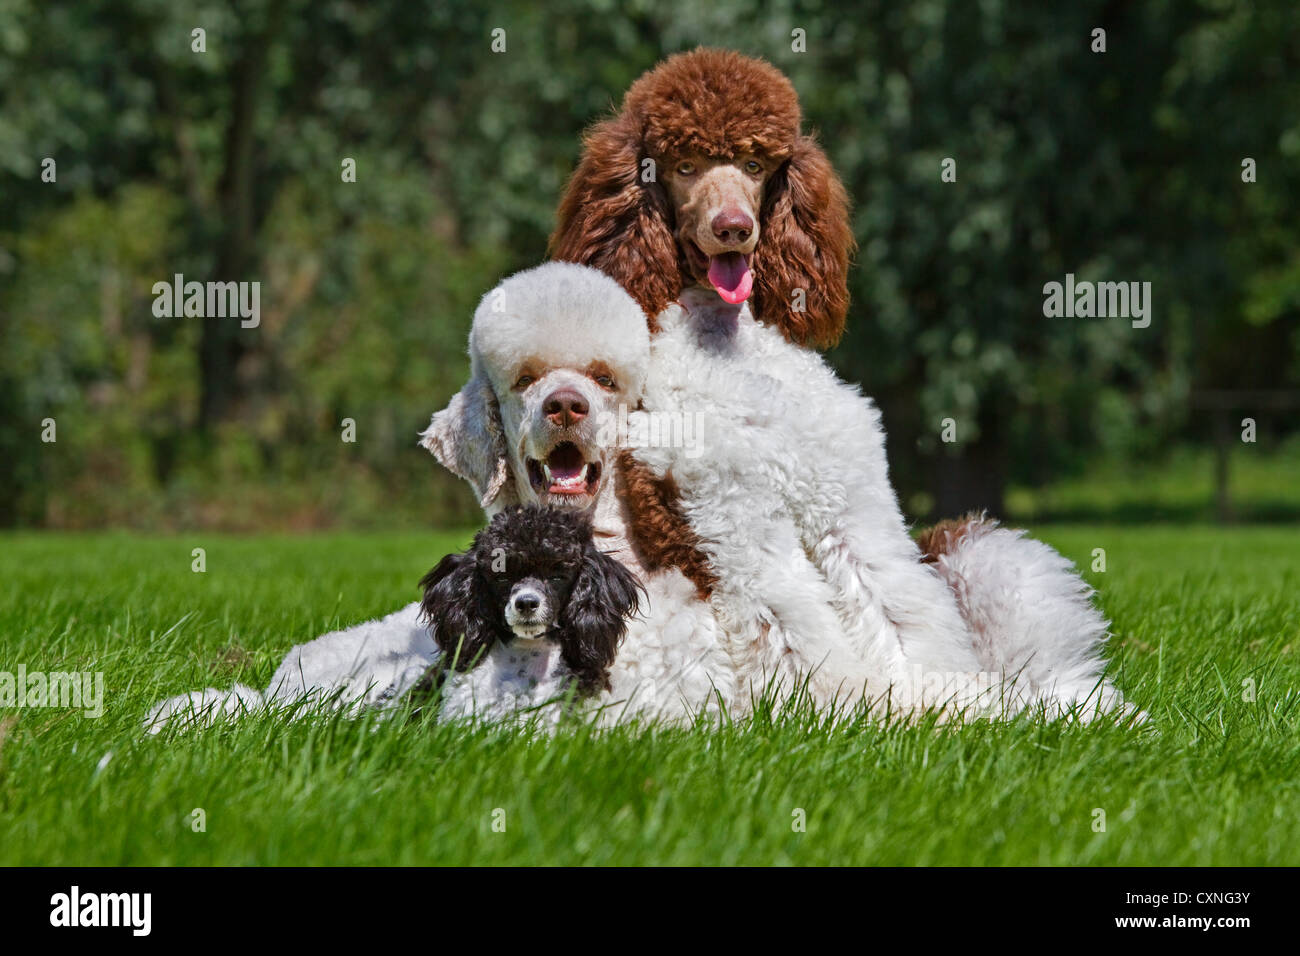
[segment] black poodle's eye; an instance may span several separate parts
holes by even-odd
[[[692,176],[696,171],[696,167],[694,163],[690,161],[683,161],[678,164],[677,169],[677,173],[684,176]]]

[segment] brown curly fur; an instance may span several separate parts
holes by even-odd
[[[941,555],[953,553],[958,549],[965,538],[977,531],[997,526],[997,522],[982,513],[972,512],[959,519],[945,519],[920,532],[916,539],[924,563],[937,563]]]
[[[751,307],[756,318],[779,328],[789,341],[814,347],[833,345],[842,334],[848,305],[847,270],[853,246],[846,193],[814,138],[800,133],[801,113],[796,92],[786,77],[771,64],[730,51],[703,48],[671,57],[632,83],[617,114],[593,126],[585,136],[583,155],[561,201],[549,247],[553,258],[595,266],[619,281],[645,309],[654,333],[656,316],[692,281],[673,231],[675,212],[660,181],[643,182],[643,160],[652,158],[656,168],[669,168],[675,157],[693,153],[721,159],[755,152],[780,164],[765,187],[760,218],[760,236],[752,264],[755,278]],[[804,311],[795,310],[794,290],[805,290]]]
[[[777,165],[764,187],[753,267],[752,312],[760,321],[774,325],[792,342],[813,347],[833,345],[842,335],[848,304],[847,269],[854,246],[845,191],[815,139],[801,133],[801,109],[790,80],[771,64],[730,51],[703,48],[672,56],[632,83],[617,114],[593,126],[585,135],[583,156],[564,193],[549,248],[553,258],[595,266],[620,282],[646,311],[651,333],[658,331],[655,317],[693,281],[674,232],[676,212],[659,180],[643,182],[643,160],[651,159],[660,170],[689,153],[726,161],[738,155],[758,154]],[[677,566],[706,598],[717,580],[683,515],[671,480],[659,482],[628,455],[622,455],[621,494],[630,511],[631,537],[647,570]],[[795,289],[804,290],[803,310],[796,310]]]
[[[644,464],[635,460],[628,451],[619,453],[618,483],[617,490],[620,498],[629,503],[629,521],[628,536],[638,559],[648,572],[676,567],[694,584],[701,599],[707,600],[717,582],[716,576],[699,547],[700,540],[682,514],[675,486],[670,477],[660,482]]]

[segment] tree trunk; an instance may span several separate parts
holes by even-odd
[[[1222,524],[1231,523],[1234,518],[1229,487],[1229,462],[1233,436],[1229,409],[1223,408],[1214,412],[1214,479],[1216,520]]]
[[[207,278],[217,281],[246,281],[253,261],[256,233],[255,180],[256,115],[263,88],[271,29],[270,23],[245,41],[231,71],[232,111],[226,139],[223,171],[218,190],[218,211],[221,218],[221,232],[215,262],[215,274]],[[204,432],[227,415],[239,389],[235,374],[239,360],[248,349],[254,330],[242,328],[238,318],[206,316],[203,320],[199,351],[200,383],[199,426]]]
[[[1007,474],[1008,442],[999,418],[992,417],[982,426],[980,438],[974,442],[960,445],[953,449],[945,445],[931,461],[931,490],[934,500],[934,519],[953,518],[972,512],[988,511],[993,518],[1004,515],[1004,497]]]

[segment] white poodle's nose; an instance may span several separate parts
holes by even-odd
[[[542,413],[554,424],[561,427],[570,427],[585,418],[589,411],[589,405],[584,397],[573,388],[562,388],[550,394],[543,403]]]

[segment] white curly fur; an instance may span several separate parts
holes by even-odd
[[[584,427],[570,436],[605,465],[606,475],[590,508],[598,545],[637,572],[647,589],[642,614],[633,619],[610,674],[611,690],[585,705],[607,722],[635,716],[684,721],[736,698],[737,689],[718,623],[708,605],[696,598],[694,586],[676,569],[649,575],[639,564],[627,540],[625,505],[616,497],[616,449],[599,445],[598,421],[617,417],[617,406],[638,404],[650,354],[644,314],[616,282],[594,269],[554,262],[509,278],[485,296],[476,312],[471,338],[471,380],[434,419],[420,441],[449,469],[472,483],[489,515],[510,504],[538,502],[522,463],[547,438],[541,406],[545,394],[560,386],[579,390],[594,409]],[[437,659],[437,647],[419,617],[419,604],[412,604],[384,618],[325,635],[291,650],[264,693],[238,684],[230,692],[212,689],[163,700],[150,711],[145,726],[154,734],[168,726],[193,727],[268,706],[296,713],[309,707],[343,708],[348,712],[393,706]],[[451,675],[442,695],[441,716],[498,719],[556,700],[568,676],[558,656],[498,646],[471,672]],[[612,371],[620,384],[614,393],[595,386],[585,371],[597,359]],[[542,374],[533,388],[513,390],[515,368],[526,362]],[[544,716],[555,720],[563,709],[552,706]]]
[[[922,563],[888,479],[883,430],[878,409],[854,387],[840,381],[819,354],[787,342],[777,330],[755,321],[747,306],[728,305],[709,290],[691,289],[659,316],[644,404],[652,412],[703,416],[703,435],[691,449],[665,446],[637,450],[638,458],[661,475],[672,472],[688,520],[702,539],[720,583],[712,597],[742,683],[773,673],[788,677],[812,671],[812,686],[818,698],[865,696],[884,707],[899,704],[898,688],[922,675],[998,675],[998,687],[978,699],[959,693],[950,704],[1011,713],[1037,705],[1053,716],[1074,711],[1085,717],[1123,704],[1118,692],[1102,678],[1106,622],[1090,601],[1091,591],[1062,555],[1020,533],[983,524],[935,567]]]
[[[1044,543],[1028,537],[1025,531],[999,527],[993,520],[972,521],[950,549],[938,555],[936,567],[955,594],[959,608],[970,629],[981,668],[1007,675],[1009,697],[1022,705],[1042,703],[1054,714],[1076,709],[1084,716],[1116,709],[1132,712],[1116,688],[1102,677],[1106,668],[1103,656],[1109,624],[1093,604],[1093,590],[1077,573],[1070,561]]]
[[[472,483],[489,515],[508,504],[540,500],[525,472],[524,459],[544,453],[549,434],[539,405],[547,392],[561,386],[578,390],[594,408],[590,420],[572,436],[606,471],[591,507],[598,542],[640,576],[649,591],[643,616],[633,620],[611,671],[612,690],[588,704],[609,721],[635,714],[676,721],[722,705],[741,713],[770,680],[789,688],[804,680],[818,702],[872,699],[878,708],[913,710],[944,704],[1004,715],[1034,704],[1052,716],[1074,711],[1085,718],[1124,703],[1102,676],[1106,622],[1091,604],[1089,588],[1060,554],[1020,533],[980,524],[934,565],[923,564],[889,484],[880,413],[857,389],[839,381],[821,357],[754,321],[748,310],[687,294],[658,318],[663,331],[649,342],[642,312],[613,280],[587,267],[553,263],[511,277],[482,299],[471,331],[471,380],[423,434],[422,442],[450,469]],[[153,733],[175,720],[190,726],[264,706],[388,707],[436,660],[436,648],[413,603],[382,619],[325,635],[291,650],[264,693],[243,686],[184,695],[158,703],[145,723]],[[658,473],[672,472],[687,516],[718,574],[719,584],[707,605],[677,570],[647,574],[626,539],[627,505],[614,494],[616,459],[592,423],[642,401],[649,412],[703,414],[702,446],[640,448],[637,456]],[[552,701],[566,677],[557,656],[496,647],[479,668],[449,677],[440,714],[496,719]],[[933,675],[973,675],[980,671],[1007,676],[1007,684],[972,694]],[[592,361],[606,362],[620,381],[614,393],[593,386],[587,371]],[[515,389],[513,379],[523,362],[545,371],[534,387]]]

